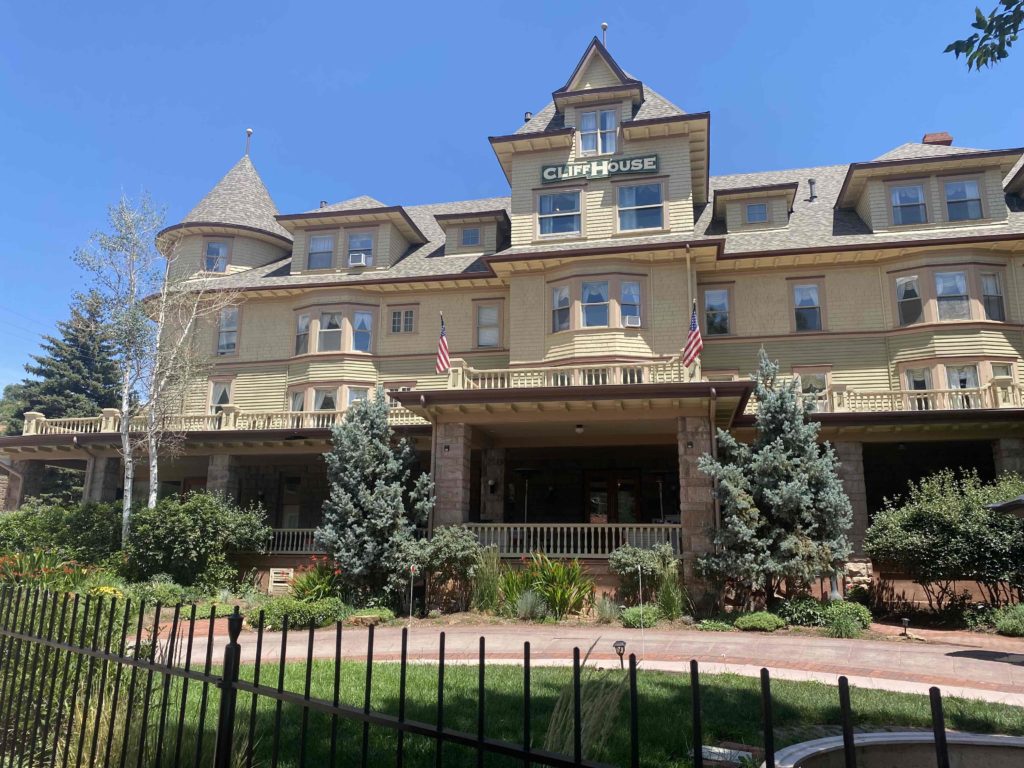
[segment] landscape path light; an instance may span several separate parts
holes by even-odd
[[[626,642],[622,640],[618,640],[613,643],[613,647],[619,659],[620,663],[620,668],[624,668],[624,661],[623,659],[626,647]]]

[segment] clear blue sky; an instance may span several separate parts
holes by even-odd
[[[255,128],[252,157],[281,211],[294,212],[365,193],[395,205],[507,194],[507,186],[486,137],[514,131],[526,110],[538,111],[568,75],[602,20],[610,23],[609,48],[623,67],[685,109],[712,112],[712,174],[718,174],[866,160],[928,131],[948,130],[964,147],[1001,148],[1024,145],[1024,46],[992,72],[972,73],[942,50],[951,39],[966,36],[975,3],[945,0],[830,2],[531,2],[413,3],[179,2],[170,3],[3,3],[0,17],[0,386],[23,377],[22,365],[84,282],[69,255],[104,223],[105,207],[120,194],[148,190],[176,223],[244,152],[244,128]]]

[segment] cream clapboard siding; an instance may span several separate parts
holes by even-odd
[[[231,236],[216,236],[186,235],[178,240],[169,256],[172,260],[170,274],[172,280],[178,280],[202,271],[205,264],[205,255],[204,244],[207,239],[231,241],[231,258],[227,270],[228,274],[240,272],[269,264],[286,256],[288,251],[285,247],[272,245],[268,242],[254,238],[235,235]]]
[[[622,138],[620,150],[614,157],[625,157],[642,154],[657,154],[659,158],[659,176],[666,176],[666,223],[673,232],[689,232],[693,226],[693,210],[689,147],[686,136],[627,142]],[[513,157],[510,176],[512,191],[511,205],[512,245],[520,245],[549,240],[538,238],[535,205],[535,190],[541,189],[541,167],[547,165],[554,165],[577,161],[574,147],[569,151],[552,151],[524,154]],[[616,235],[617,187],[623,178],[636,179],[636,183],[643,183],[644,173],[629,177],[618,177],[616,184],[607,179],[591,179],[581,186],[581,207],[583,211],[583,238],[589,240],[606,239]]]
[[[475,302],[501,303],[503,307],[502,327],[505,332],[502,348],[507,347],[509,326],[508,307],[508,293],[502,288],[489,289],[409,292],[404,298],[387,296],[385,300],[382,326],[383,332],[378,340],[378,353],[382,355],[432,354],[436,352],[440,329],[440,315],[444,312],[449,349],[452,356],[463,356],[475,350]],[[390,308],[415,306],[416,316],[416,331],[412,333],[390,333]]]
[[[535,362],[544,358],[545,350],[545,337],[550,321],[550,305],[551,301],[544,275],[528,275],[509,278],[509,312],[512,331],[510,342],[510,359],[512,364]]]
[[[256,411],[281,410],[285,408],[287,383],[287,370],[283,367],[273,367],[239,371],[232,380],[231,401],[244,411]]]
[[[930,227],[969,227],[979,225],[978,221],[961,222],[948,220],[945,197],[944,181],[960,179],[977,179],[982,200],[984,222],[1003,222],[1009,217],[999,172],[994,168],[982,172],[958,174],[953,176],[922,175],[887,184],[879,179],[869,179],[855,207],[859,215],[876,232],[910,229],[917,230]],[[921,184],[925,190],[928,224],[909,227],[893,226],[891,220],[890,186]]]
[[[570,85],[573,90],[580,90],[618,85],[620,84],[620,80],[600,56],[593,54]]]

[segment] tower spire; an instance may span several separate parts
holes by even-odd
[[[245,155],[248,156],[250,153],[251,138],[253,133],[253,128],[247,128],[246,132]]]

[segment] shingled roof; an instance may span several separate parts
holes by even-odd
[[[644,99],[635,112],[632,119],[639,120],[684,115],[684,111],[644,84],[643,91]],[[557,130],[564,127],[564,114],[557,110],[553,100],[516,130],[515,134],[541,133]]]
[[[161,233],[190,226],[234,226],[261,232],[291,242],[291,235],[276,222],[277,209],[267,189],[248,155],[244,155],[197,205],[187,214],[179,224],[168,228]]]

